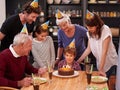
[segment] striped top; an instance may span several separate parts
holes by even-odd
[[[34,38],[33,41],[32,48],[32,52],[34,59],[34,61],[33,66],[37,68],[42,67],[46,67],[47,65],[47,61],[51,61],[54,62],[55,60],[55,53],[53,41],[51,37],[49,36],[47,36],[45,41],[39,41]]]

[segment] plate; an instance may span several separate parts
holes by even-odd
[[[38,77],[34,77],[34,81],[35,79],[37,83],[42,84],[47,82],[47,79],[45,78]]]
[[[92,76],[91,82],[92,81],[94,83],[103,83],[107,81],[108,79],[108,78],[101,76]]]
[[[74,71],[74,75],[65,76],[61,75],[58,74],[58,71],[54,71],[53,74],[53,75],[58,77],[65,78],[75,77],[79,75],[79,72],[78,71]]]

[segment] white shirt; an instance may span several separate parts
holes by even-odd
[[[93,54],[96,58],[97,62],[97,68],[99,68],[102,52],[102,44],[105,39],[109,36],[111,37],[111,39],[110,43],[108,47],[108,50],[105,62],[104,69],[103,67],[104,72],[107,72],[110,68],[111,66],[116,65],[117,65],[118,61],[118,57],[116,51],[116,50],[112,41],[112,36],[110,28],[106,25],[103,25],[102,29],[101,27],[102,31],[101,38],[99,39],[93,38],[92,39],[89,35],[87,31],[88,38],[90,42],[90,47]]]
[[[14,50],[12,46],[12,43],[9,48],[14,57],[18,58],[19,57],[20,57]]]

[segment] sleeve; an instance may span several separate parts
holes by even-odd
[[[63,47],[63,45],[61,35],[62,34],[60,28],[58,31],[58,47]]]
[[[63,67],[63,60],[59,62],[58,65],[58,69]]]
[[[4,35],[8,34],[10,29],[13,24],[13,23],[10,19],[6,19],[2,25],[0,30]]]
[[[74,62],[74,67],[73,65],[74,70],[81,70],[81,68],[78,62]]]
[[[102,39],[105,40],[109,35],[112,39],[112,34],[110,28],[109,27],[105,25],[103,29],[102,30]]]
[[[50,49],[51,59],[54,64],[55,61],[55,51],[53,41],[51,37],[50,38]]]
[[[32,54],[34,58],[34,61],[38,63],[37,64],[41,67],[44,67],[44,64],[43,64],[39,55],[40,55],[38,51],[38,49],[33,43],[32,48]]]
[[[25,59],[26,60],[25,64],[26,62],[25,67],[25,72],[30,75],[32,73],[38,73],[38,69],[33,67],[28,61],[29,60]]]
[[[0,61],[0,86],[4,86],[17,87],[17,81],[13,81],[8,79],[4,77],[5,75],[5,71],[7,66],[6,65],[5,60],[1,55],[0,58],[1,56]]]

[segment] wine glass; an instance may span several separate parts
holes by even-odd
[[[87,82],[88,86],[87,84],[87,90],[91,89],[90,88],[91,79],[93,68],[93,64],[86,64],[86,69],[85,69],[87,77]]]

